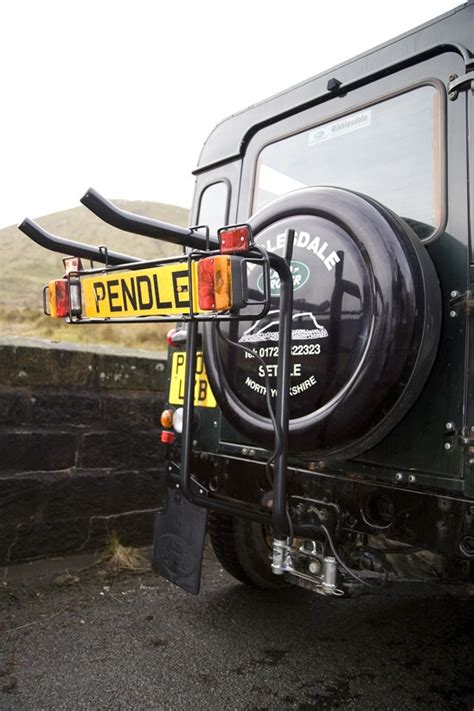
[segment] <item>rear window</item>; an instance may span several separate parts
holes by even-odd
[[[440,96],[436,86],[426,85],[393,97],[371,106],[280,140],[263,148],[258,158],[254,204],[254,212],[279,195],[310,185],[330,185],[351,189],[373,197],[407,220],[422,239],[432,235],[441,224],[442,189]]]

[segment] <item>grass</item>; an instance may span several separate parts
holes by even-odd
[[[104,550],[98,562],[105,567],[108,571],[117,573],[124,570],[131,571],[142,570],[149,567],[148,563],[143,557],[137,549],[131,546],[126,546],[122,544],[119,537],[115,531],[111,531],[108,536]]]
[[[166,324],[114,324],[73,326],[44,315],[42,308],[42,288],[49,280],[61,277],[63,272],[62,255],[45,250],[31,241],[13,226],[0,230],[0,334],[10,336],[28,336],[55,341],[66,341],[87,344],[104,344],[151,349],[163,348],[165,335],[168,328]],[[106,245],[113,250],[149,259],[180,253],[177,246],[115,230],[101,221],[83,206],[42,217],[37,220],[45,229],[59,236],[96,245]],[[188,212],[183,208],[159,203],[116,201],[118,205],[129,211],[184,226],[188,224]]]
[[[0,304],[0,324],[2,336],[23,336],[43,339],[54,342],[70,342],[91,345],[97,344],[151,350],[165,350],[165,336],[171,325],[158,323],[150,324],[136,323],[130,324],[78,325],[68,325],[60,319],[53,319],[44,315],[42,310],[21,306]]]

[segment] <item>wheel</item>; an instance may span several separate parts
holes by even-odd
[[[287,230],[295,230],[292,265],[294,299],[292,321],[291,377],[288,444],[290,453],[313,462],[323,459],[349,460],[380,443],[399,423],[419,397],[437,354],[441,321],[441,294],[436,272],[427,250],[406,222],[369,197],[336,187],[307,187],[279,197],[249,219],[257,245],[280,255],[284,254]],[[268,415],[264,371],[260,362],[228,343],[218,339],[215,322],[203,325],[203,348],[207,374],[213,393],[225,417],[246,440],[271,449],[274,441],[274,427]],[[231,340],[254,350],[266,361],[271,392],[276,392],[279,333],[279,279],[270,273],[269,293],[270,311],[256,320],[248,310],[249,319],[232,325]],[[249,271],[248,286],[254,294],[265,292],[264,275],[259,267]],[[222,329],[230,335],[230,325]]]
[[[271,550],[268,543],[265,528],[259,523],[214,512],[210,512],[209,517],[208,530],[215,555],[219,562],[227,573],[244,584],[265,589],[280,589],[289,585],[282,576],[275,575],[271,569]]]

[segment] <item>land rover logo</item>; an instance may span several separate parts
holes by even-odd
[[[293,289],[296,291],[304,286],[307,282],[310,276],[310,268],[304,263],[299,261],[293,260],[290,267],[293,280]],[[280,292],[280,280],[276,272],[272,270],[270,276],[271,296],[277,296]],[[263,274],[261,274],[257,281],[257,287],[259,291],[263,293]]]

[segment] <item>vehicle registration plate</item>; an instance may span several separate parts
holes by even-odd
[[[169,397],[169,404],[182,405],[184,400],[185,382],[186,354],[183,352],[175,352],[172,356]],[[202,352],[197,352],[194,399],[194,405],[202,407],[216,407],[216,401],[208,381]]]
[[[174,315],[190,313],[188,269],[186,263],[178,262],[149,268],[82,277],[82,315],[88,318],[117,318]]]

